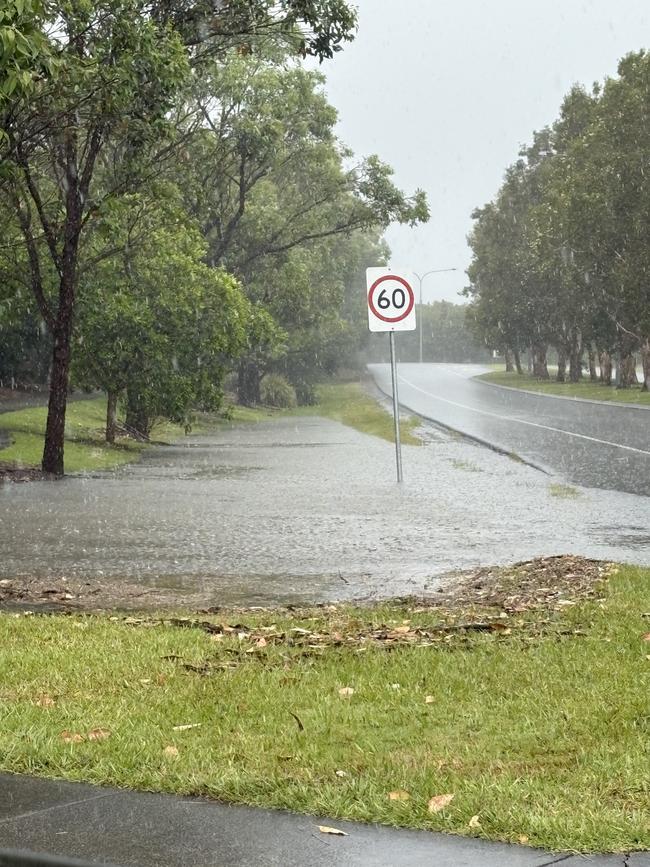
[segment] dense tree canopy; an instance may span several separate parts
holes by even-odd
[[[546,350],[551,345],[558,355],[558,379],[582,377],[583,359],[586,353],[591,377],[596,379],[598,358],[602,380],[610,381],[612,355],[619,356],[619,386],[624,387],[636,381],[636,353],[641,352],[646,389],[650,382],[650,255],[647,241],[650,222],[648,163],[650,159],[650,54],[641,52],[626,56],[619,64],[618,75],[589,93],[576,86],[566,98],[556,124],[536,135],[533,144],[508,171],[496,200],[475,212],[475,226],[469,241],[475,254],[470,269],[471,322],[477,332],[489,345],[515,355],[529,347],[537,375],[547,377]]]
[[[391,169],[374,156],[359,161],[336,140],[336,113],[324,97],[322,77],[299,63],[308,53],[321,60],[333,56],[354,34],[356,15],[344,0],[230,0],[217,4],[179,0],[12,0],[1,14],[0,117],[0,187],[4,240],[0,250],[1,378],[42,381],[48,349],[50,397],[43,470],[62,473],[66,398],[71,383],[108,391],[107,438],[114,438],[117,400],[124,398],[129,426],[144,436],[158,414],[185,421],[192,407],[217,407],[227,370],[238,369],[240,397],[249,402],[259,401],[261,378],[272,372],[286,375],[305,401],[311,398],[314,380],[358,344],[358,329],[344,318],[352,275],[373,261],[383,228],[393,221],[414,224],[429,217],[423,193],[406,196],[392,184]],[[31,361],[17,358],[23,346]]]

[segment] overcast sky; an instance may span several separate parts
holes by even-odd
[[[328,79],[327,92],[339,112],[339,136],[358,154],[376,153],[394,167],[396,183],[407,191],[421,186],[427,193],[432,214],[430,222],[421,228],[392,227],[387,235],[393,254],[392,263],[408,266],[421,273],[436,268],[458,267],[458,273],[434,275],[425,280],[424,298],[458,300],[457,292],[465,285],[469,253],[466,241],[473,209],[494,197],[507,165],[516,159],[520,145],[530,140],[532,132],[555,120],[563,96],[576,81],[588,85],[615,73],[619,57],[650,44],[648,0],[493,0],[489,3],[478,0],[401,0],[357,0],[361,25],[356,40],[323,67]]]

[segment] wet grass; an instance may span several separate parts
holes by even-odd
[[[445,612],[390,604],[358,609],[329,607],[308,612],[243,612],[199,616],[211,624],[214,632],[144,617],[0,615],[0,770],[149,790],[205,795],[234,802],[533,844],[556,850],[584,851],[650,849],[648,762],[650,659],[649,649],[650,571],[624,567],[594,600],[505,616],[500,612]],[[441,812],[429,812],[429,800],[438,795],[455,796]],[[459,623],[478,618],[491,624],[486,631],[461,630]],[[403,643],[419,627],[431,637]]]
[[[136,460],[145,445],[126,438],[119,438],[115,445],[108,445],[103,438],[106,419],[106,398],[100,397],[95,399],[70,401],[66,412],[65,446],[65,467],[67,473],[110,469]],[[8,431],[12,443],[0,451],[0,462],[19,467],[39,467],[42,457],[47,407],[34,407],[0,414],[0,430]],[[163,423],[153,428],[152,439],[170,441],[183,436],[183,428],[169,423]]]
[[[321,385],[318,389],[318,404],[314,407],[306,407],[299,410],[301,414],[319,415],[342,423],[370,435],[379,437],[390,442],[394,442],[394,425],[392,415],[374,398],[368,394],[361,383],[338,383]],[[400,423],[400,438],[404,445],[421,445],[422,441],[413,433],[420,423],[416,418],[401,418]]]
[[[580,491],[571,485],[556,483],[549,484],[549,494],[554,497],[561,499],[575,499],[581,496]]]
[[[650,393],[641,391],[640,385],[625,389],[618,389],[614,386],[606,386],[599,383],[593,383],[588,380],[577,383],[559,383],[552,380],[548,381],[541,381],[534,377],[526,375],[521,375],[500,370],[480,375],[476,378],[494,384],[523,389],[551,395],[570,397],[610,402],[634,403],[650,407]]]

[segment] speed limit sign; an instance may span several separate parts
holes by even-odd
[[[375,267],[366,269],[369,328],[371,332],[387,332],[416,330],[415,302],[415,296],[412,286],[413,282],[410,273],[383,267]]]

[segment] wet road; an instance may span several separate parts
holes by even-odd
[[[0,484],[0,578],[37,575],[136,580],[151,586],[208,590],[215,604],[255,604],[316,601],[434,591],[442,575],[451,570],[526,559],[540,555],[571,553],[650,565],[650,498],[584,489],[573,499],[557,499],[545,474],[502,455],[427,426],[424,446],[404,448],[405,485],[394,484],[394,446],[326,419],[299,417],[225,429],[210,436],[190,436],[175,446],[150,449],[139,463],[93,477],[69,477],[59,482]]]
[[[622,491],[646,496],[650,496],[650,410],[622,405],[613,405],[551,397],[495,387],[471,378],[487,369],[473,365],[403,364],[399,366],[399,395],[401,404],[419,414],[515,454],[578,485]],[[370,370],[380,388],[387,393],[391,393],[389,365],[371,365]]]

